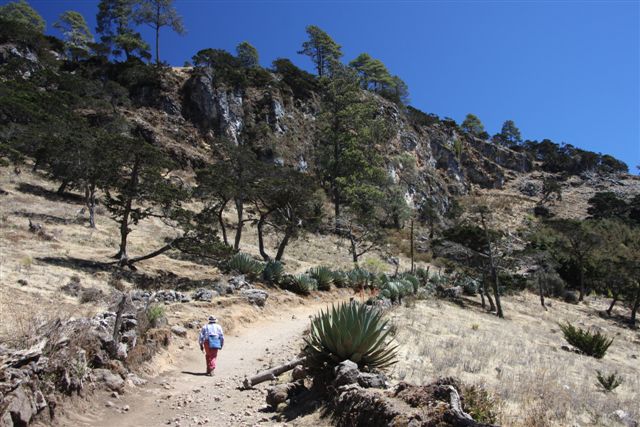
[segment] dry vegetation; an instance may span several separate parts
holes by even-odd
[[[535,294],[505,298],[506,320],[501,320],[484,312],[473,304],[463,308],[451,303],[437,300],[417,301],[413,307],[400,307],[392,313],[397,339],[401,345],[400,360],[393,373],[393,378],[421,384],[435,377],[457,376],[466,383],[482,385],[496,397],[502,425],[513,426],[616,425],[607,415],[618,409],[628,411],[635,420],[640,414],[640,377],[638,369],[640,354],[640,333],[599,317],[596,311],[605,309],[606,301],[588,298],[588,305],[579,306],[553,301],[548,312],[543,311]],[[557,322],[570,321],[584,328],[593,328],[616,338],[604,358],[600,360],[562,350],[561,346],[566,345]],[[596,370],[611,373],[617,371],[625,380],[613,393],[604,393],[597,387]]]

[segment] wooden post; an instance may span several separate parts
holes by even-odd
[[[253,386],[266,381],[275,379],[275,378],[283,373],[288,371],[301,364],[307,359],[304,357],[295,359],[283,365],[277,366],[261,372],[250,378],[245,378],[243,382],[244,389],[248,389]]]

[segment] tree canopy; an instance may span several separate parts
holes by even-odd
[[[341,46],[336,43],[328,34],[318,27],[314,25],[309,25],[306,30],[309,39],[302,44],[302,49],[297,53],[309,56],[314,64],[317,71],[318,76],[330,75],[335,64],[338,63],[342,55]]]
[[[175,0],[137,0],[137,7],[134,12],[133,17],[134,21],[138,24],[146,24],[155,31],[155,48],[156,64],[160,64],[160,51],[159,47],[160,41],[160,30],[164,27],[168,27],[181,36],[186,33],[182,18],[177,12],[173,4]]]
[[[19,1],[10,2],[3,6],[0,6],[0,18],[8,21],[15,22],[40,33],[43,33],[46,27],[46,24],[44,20],[29,4],[26,0],[17,0]]]
[[[257,49],[247,41],[244,41],[237,45],[236,50],[236,54],[238,59],[243,67],[248,68],[254,68],[259,66],[259,55]]]
[[[93,36],[84,18],[79,12],[73,11],[67,11],[60,15],[59,19],[54,25],[55,28],[61,31],[64,37],[65,45],[69,53],[70,59],[75,59],[82,55],[86,55],[90,49],[90,45],[94,42]]]

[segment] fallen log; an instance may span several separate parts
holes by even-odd
[[[283,373],[293,369],[297,366],[302,364],[307,359],[304,357],[300,357],[302,358],[295,359],[285,364],[271,368],[267,370],[260,372],[254,376],[250,378],[244,378],[243,385],[246,390],[256,385],[266,381],[275,379],[275,378]]]

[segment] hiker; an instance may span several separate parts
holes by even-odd
[[[209,316],[207,325],[202,328],[199,337],[199,342],[200,350],[204,352],[206,361],[206,374],[212,376],[215,369],[218,351],[222,349],[224,344],[223,328],[217,323],[217,319],[213,316]]]

